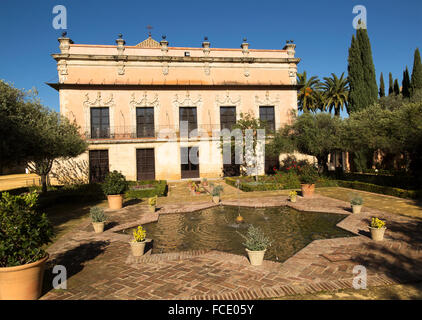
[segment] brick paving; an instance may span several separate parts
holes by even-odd
[[[353,233],[357,237],[320,240],[314,241],[283,263],[264,261],[263,266],[251,266],[246,256],[206,250],[174,253],[152,254],[147,244],[147,253],[142,257],[136,258],[130,254],[129,236],[117,232],[126,228],[158,220],[160,214],[182,213],[214,206],[210,199],[182,205],[159,201],[159,211],[151,214],[143,204],[130,205],[118,211],[109,211],[109,224],[103,234],[92,233],[92,226],[85,220],[74,232],[70,232],[61,238],[49,248],[50,257],[42,299],[237,299],[258,299],[352,288],[353,268],[357,265],[364,265],[367,269],[369,287],[411,282],[422,280],[422,220],[393,214],[370,208],[364,207],[361,214],[351,214],[349,203],[318,195],[311,199],[299,198],[296,203],[288,203],[286,195],[273,196],[223,200],[222,204],[258,207],[288,205],[297,209],[307,211],[340,213],[348,216],[337,225]],[[384,242],[375,242],[370,239],[367,225],[373,215],[387,220],[387,229]],[[68,272],[68,290],[51,289],[52,267],[56,264],[66,265]]]

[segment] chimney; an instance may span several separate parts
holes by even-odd
[[[118,55],[123,55],[125,49],[124,44],[125,46],[125,41],[122,37],[122,34],[119,34],[117,39],[116,40]]]
[[[295,50],[296,46],[293,42],[293,40],[288,40],[287,39],[286,44],[283,49],[283,50],[287,50],[288,56],[290,58],[294,58],[295,54]]]
[[[62,35],[62,37],[58,38],[59,43],[60,43],[59,47],[61,51],[61,54],[68,54],[69,52],[70,44],[73,44],[73,41],[69,38],[67,36],[67,32],[63,32]]]

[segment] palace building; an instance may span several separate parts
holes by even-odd
[[[290,120],[292,110],[297,110],[297,65],[301,59],[295,57],[295,44],[288,40],[283,48],[272,50],[251,49],[245,38],[239,48],[212,48],[206,37],[200,47],[170,47],[165,35],[159,43],[150,36],[136,45],[128,46],[120,34],[115,45],[76,44],[64,34],[59,39],[60,52],[52,55],[57,62],[58,82],[48,84],[60,93],[60,113],[78,124],[89,144],[89,150],[79,157],[89,163],[91,181],[98,182],[111,170],[121,171],[129,180],[159,179],[174,180],[200,178],[216,178],[231,174],[223,163],[220,139],[212,133],[224,128],[231,128],[243,112],[266,121],[271,131],[276,130]],[[272,167],[279,161],[268,156],[262,159],[263,163],[260,174]],[[184,154],[198,154],[199,162],[183,161]],[[185,122],[189,131],[196,129],[194,135],[186,136],[181,128]]]

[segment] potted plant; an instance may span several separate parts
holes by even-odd
[[[312,197],[314,193],[315,188],[315,184],[319,176],[317,169],[312,165],[308,164],[303,166],[299,169],[301,185],[302,196],[305,197]]]
[[[351,202],[352,212],[355,214],[357,214],[361,212],[363,201],[362,197],[358,195],[356,195],[351,199],[350,204]]]
[[[372,218],[371,224],[369,227],[369,228],[371,232],[371,236],[374,241],[382,241],[384,237],[385,229],[386,231],[385,222],[375,217],[376,218]]]
[[[141,256],[145,253],[144,252],[146,241],[146,231],[142,226],[138,226],[133,232],[133,239],[130,243],[131,245],[132,255],[136,257]]]
[[[294,203],[297,201],[297,192],[295,191],[290,191],[289,196],[289,200]]]
[[[92,207],[90,210],[90,215],[95,233],[102,233],[104,230],[104,226],[107,219],[107,217],[104,213],[104,211],[102,208],[98,207]]]
[[[202,184],[204,187],[208,186],[208,182],[206,178],[203,178],[202,180]]]
[[[247,232],[246,236],[240,233],[239,234],[246,240],[243,244],[246,248],[246,252],[247,252],[251,265],[258,266],[262,264],[265,253],[267,247],[271,245],[271,242],[259,228],[252,225],[250,225]]]
[[[212,201],[216,204],[218,204],[220,201],[220,197],[221,193],[223,190],[224,189],[223,186],[219,185],[215,186],[214,186],[211,193],[212,195]]]
[[[48,253],[44,250],[44,246],[50,242],[53,235],[53,229],[45,213],[38,212],[35,208],[39,195],[35,192],[15,196],[5,192],[0,198],[0,300],[37,300],[41,294],[45,265],[49,257]]]
[[[103,184],[102,183],[102,188],[105,195],[107,195],[108,200],[109,208],[115,210],[121,209],[123,206],[123,196],[124,192],[128,189],[128,184],[124,175],[119,172],[115,170],[111,172],[107,175]]]
[[[156,196],[149,198],[148,199],[148,203],[150,212],[154,212],[153,213],[156,211],[157,199],[158,199],[157,194]]]

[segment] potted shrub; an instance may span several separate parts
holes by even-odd
[[[297,192],[295,191],[290,191],[289,196],[289,200],[294,203],[297,201]]]
[[[304,197],[312,197],[314,193],[315,188],[315,184],[319,176],[317,170],[313,165],[308,164],[303,166],[299,169],[302,195]]]
[[[14,196],[4,192],[0,198],[0,300],[37,300],[41,294],[45,265],[49,256],[43,247],[50,242],[53,235],[53,229],[46,215],[35,210],[35,208],[39,195],[35,192]]]
[[[371,236],[374,241],[382,241],[384,237],[385,229],[386,231],[385,222],[375,217],[376,218],[372,218],[371,224],[369,227],[369,228],[371,232]]]
[[[250,225],[247,232],[246,236],[239,233],[246,241],[242,244],[247,248],[245,249],[248,255],[251,265],[258,266],[262,264],[265,253],[267,247],[271,245],[271,242],[259,228],[252,225]]]
[[[350,204],[351,202],[352,212],[355,214],[357,214],[361,212],[363,201],[362,197],[358,195],[356,195],[351,199]]]
[[[144,252],[146,241],[146,231],[142,226],[138,226],[138,228],[133,231],[133,239],[130,243],[133,256],[138,257],[136,256],[141,256],[145,253]]]
[[[90,215],[95,233],[102,233],[104,230],[105,223],[107,219],[106,214],[105,216],[104,211],[102,208],[98,207],[92,207],[90,210]]]
[[[223,186],[219,185],[215,186],[214,186],[211,193],[212,195],[212,201],[216,204],[218,204],[220,201],[220,197],[221,193],[223,190]]]
[[[103,184],[102,185],[103,192],[107,196],[108,200],[109,208],[115,210],[123,208],[123,195],[128,188],[128,184],[124,175],[117,171],[112,171],[107,175]]]
[[[154,212],[156,211],[157,199],[159,197],[155,196],[154,197],[148,198],[148,203],[150,212]]]

